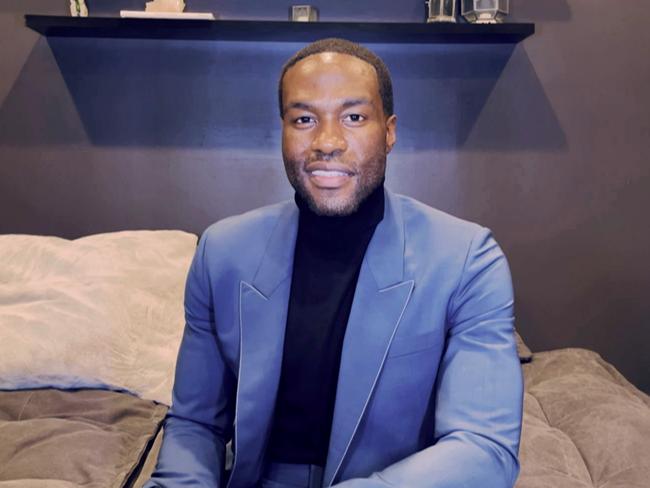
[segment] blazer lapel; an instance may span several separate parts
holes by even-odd
[[[362,264],[344,340],[328,456],[324,474],[324,486],[331,485],[338,474],[368,403],[382,368],[389,347],[412,292],[414,284],[413,280],[404,281],[404,230],[399,203],[390,193],[386,192],[384,218],[377,227],[368,248]]]
[[[241,281],[240,286],[240,350],[235,422],[235,459],[228,486],[232,488],[252,486],[260,474],[280,377],[283,347],[298,219],[298,211],[294,205],[288,204],[283,211],[271,236],[264,256],[252,282]]]

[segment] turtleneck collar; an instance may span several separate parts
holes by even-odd
[[[299,224],[301,234],[308,239],[315,239],[328,247],[340,248],[342,246],[346,246],[366,235],[367,231],[374,228],[384,217],[384,187],[383,182],[362,202],[354,213],[344,216],[326,216],[318,215],[311,210],[307,202],[296,192],[294,199],[300,211]]]

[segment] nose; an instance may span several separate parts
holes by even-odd
[[[344,152],[347,148],[347,142],[340,125],[337,121],[330,121],[322,120],[318,126],[311,145],[314,152],[326,154],[334,154]]]

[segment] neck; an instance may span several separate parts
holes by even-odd
[[[383,218],[384,212],[384,190],[383,182],[367,197],[361,202],[358,209],[351,214],[343,216],[325,216],[314,213],[309,207],[308,203],[296,193],[295,200],[300,212],[299,223],[301,230],[305,232],[305,237],[314,239],[324,244],[328,247],[339,247],[347,245],[361,236],[370,228],[374,228]]]

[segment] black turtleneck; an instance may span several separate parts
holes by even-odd
[[[283,355],[281,374],[270,439],[267,451],[269,462],[309,464],[324,466],[327,455],[343,340],[363,257],[377,224],[382,220],[384,212],[384,189],[382,184],[363,201],[356,212],[348,216],[329,217],[316,215],[296,193],[295,199],[300,211]]]

